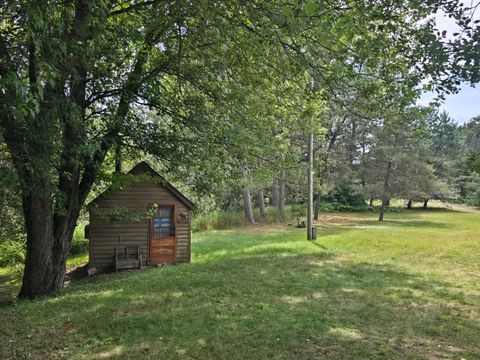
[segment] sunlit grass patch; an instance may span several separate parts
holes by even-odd
[[[343,328],[333,328],[329,330],[329,334],[331,334],[342,338],[348,340],[359,340],[363,338],[363,336],[359,331],[355,329]]]
[[[81,254],[69,257],[67,260],[67,269],[70,268],[80,265],[86,264],[88,261],[88,253],[83,253],[85,254]]]

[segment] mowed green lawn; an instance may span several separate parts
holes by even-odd
[[[304,229],[265,226],[194,234],[192,263],[138,272],[96,276],[87,283],[70,286],[59,296],[7,305],[0,307],[0,358],[135,359],[445,359],[480,359],[480,213],[465,213],[442,210],[418,211],[387,213],[385,223],[377,223],[375,214],[328,214],[319,225],[317,242],[306,242]]]

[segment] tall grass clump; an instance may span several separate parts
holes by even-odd
[[[237,211],[220,211],[218,210],[205,213],[201,213],[193,215],[192,224],[192,231],[215,230],[219,230],[226,229],[243,226],[245,225],[245,218],[243,212]]]
[[[76,227],[72,240],[70,248],[70,255],[73,256],[84,254],[88,253],[88,246],[89,242],[88,239],[85,239],[84,234],[84,226],[81,226],[81,225]]]
[[[223,211],[219,210],[207,212],[195,213],[192,220],[192,231],[217,230],[223,230],[247,225],[244,213],[242,209],[238,210]],[[263,224],[276,224],[285,223],[297,227],[305,227],[307,210],[306,204],[295,204],[285,206],[285,213],[283,219],[277,207],[271,206],[266,207],[266,211],[265,217],[262,217],[258,208],[254,208],[254,216],[256,223]],[[327,202],[323,201],[320,207],[320,213],[325,213],[337,211],[349,211],[353,212],[362,211],[376,211],[377,209],[370,209],[367,205],[365,201],[357,203],[353,205],[346,205],[336,202]],[[401,210],[390,207],[387,211],[395,212]]]
[[[245,216],[243,210],[229,211],[217,211],[195,214],[192,221],[192,231],[217,230],[221,230],[245,226],[246,224]],[[256,222],[261,224],[264,223],[272,224],[279,223],[288,223],[292,221],[293,216],[298,216],[299,213],[306,213],[306,209],[304,205],[289,205],[285,207],[285,216],[283,220],[277,207],[266,207],[266,212],[265,217],[261,217],[259,209],[254,209],[254,217]]]

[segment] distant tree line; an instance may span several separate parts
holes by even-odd
[[[430,108],[411,107],[403,116],[392,121],[378,118],[365,118],[349,113],[329,114],[329,120],[320,120],[325,127],[316,135],[314,150],[315,218],[318,219],[321,208],[337,210],[360,210],[373,209],[376,203],[382,219],[392,199],[404,200],[404,206],[409,209],[415,205],[427,209],[431,199],[464,203],[480,207],[480,121],[477,117],[464,124],[459,124],[446,113]],[[233,178],[219,183],[211,191],[212,196],[205,202],[199,201],[201,211],[244,209],[246,223],[264,222],[266,206],[277,208],[280,217],[284,217],[286,205],[306,205],[306,136],[289,134],[294,141],[284,141],[289,144],[287,149],[288,159],[276,163],[256,161],[238,181]],[[259,209],[260,218],[254,218],[254,207]]]

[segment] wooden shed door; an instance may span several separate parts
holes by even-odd
[[[151,220],[150,239],[150,263],[151,265],[175,263],[176,246],[175,227],[174,218],[175,220],[175,209],[173,205],[161,205]]]

